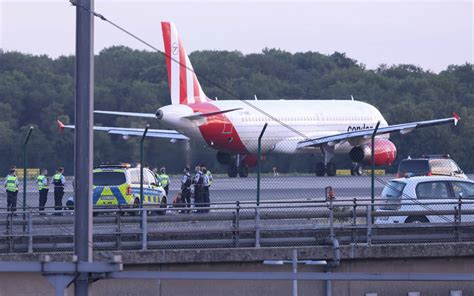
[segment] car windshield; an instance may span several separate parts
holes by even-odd
[[[399,165],[398,172],[400,176],[402,176],[407,173],[408,173],[413,176],[427,175],[428,174],[430,170],[429,165],[427,160],[421,159],[411,159],[409,160],[402,160]]]
[[[124,172],[109,172],[103,171],[101,172],[94,172],[93,175],[93,185],[98,186],[109,186],[120,185],[126,183],[126,178]]]
[[[382,199],[384,203],[380,208],[384,210],[396,210],[400,207],[399,205],[402,196],[403,190],[406,184],[402,182],[396,181],[390,181],[384,188],[382,192]]]

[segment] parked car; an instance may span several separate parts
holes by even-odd
[[[399,163],[397,175],[399,177],[412,176],[430,176],[434,175],[451,176],[463,178],[468,178],[453,159],[451,159],[449,155],[427,155],[420,158],[408,158],[403,160]]]
[[[412,211],[416,212],[408,216],[404,215],[396,216],[385,216],[377,217],[375,223],[399,223],[450,222],[454,222],[454,215],[443,215],[429,214],[430,211],[447,210],[454,210],[458,205],[459,198],[462,202],[462,209],[474,209],[474,181],[455,177],[441,176],[418,176],[420,177],[399,178],[389,181],[384,188],[381,197],[381,201],[382,205],[378,207],[377,212],[392,211]],[[462,217],[462,221],[474,221],[474,215],[466,215]],[[420,214],[415,213],[420,211]]]

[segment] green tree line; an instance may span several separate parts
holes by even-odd
[[[443,126],[419,130],[404,136],[395,134],[392,138],[398,149],[397,161],[408,156],[417,156],[428,153],[449,153],[466,172],[474,172],[474,158],[471,154],[474,147],[474,73],[472,64],[454,65],[437,74],[414,65],[381,65],[376,69],[368,69],[361,63],[338,52],[328,55],[312,52],[290,53],[276,49],[264,49],[262,53],[245,55],[237,51],[195,51],[190,56],[196,73],[222,86],[225,90],[201,79],[202,88],[210,98],[236,99],[228,95],[227,90],[242,99],[253,99],[255,94],[261,100],[270,99],[303,100],[326,99],[349,99],[352,94],[356,100],[366,101],[379,109],[390,124],[447,117],[455,110],[461,115],[462,119],[457,127]],[[10,165],[22,166],[22,143],[29,127],[35,127],[29,143],[29,167],[45,167],[51,171],[58,166],[64,166],[67,174],[73,174],[74,136],[72,131],[59,132],[56,123],[58,118],[67,123],[74,123],[74,80],[75,56],[63,56],[53,59],[45,55],[38,56],[0,50],[0,170],[5,173]],[[118,46],[105,49],[95,57],[95,109],[137,112],[155,112],[159,107],[169,104],[170,100],[165,60],[161,53],[133,50],[127,47]],[[94,163],[139,162],[139,139],[131,137],[128,141],[121,137],[99,132],[94,132]],[[170,172],[179,173],[185,162],[182,144],[160,139],[147,139],[145,147],[145,159],[152,166],[166,166]],[[268,170],[275,165],[283,172],[305,172],[311,170],[316,161],[309,156],[277,156],[266,158],[264,167]],[[143,127],[149,122],[153,128],[168,128],[153,120],[99,115],[95,115],[95,124],[106,126]],[[194,163],[205,163],[213,172],[226,171],[216,162],[214,150],[192,142],[192,158]],[[349,166],[349,158],[342,156],[335,160],[342,166]]]

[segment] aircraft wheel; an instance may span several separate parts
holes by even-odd
[[[234,165],[229,165],[228,169],[228,173],[227,171],[229,177],[232,178],[238,177],[237,176],[238,172],[238,168]]]
[[[318,177],[324,176],[326,170],[325,166],[323,162],[319,162],[316,164],[315,171],[316,176],[320,176]]]
[[[336,175],[336,165],[334,163],[330,162],[328,162],[326,166],[326,172],[328,176],[332,176],[331,177]]]
[[[248,177],[248,170],[249,170],[247,165],[241,165],[239,169],[239,176],[242,177]]]

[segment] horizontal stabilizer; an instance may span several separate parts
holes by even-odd
[[[121,135],[126,137],[131,136],[142,136],[144,132],[145,128],[133,128],[111,127],[99,126],[95,126],[92,128],[96,131],[104,131],[110,134],[116,134]],[[188,137],[174,130],[149,129],[146,136],[149,137],[165,138],[179,140],[188,140]],[[57,120],[57,123],[61,131],[66,128],[70,129],[74,129],[76,127],[73,125],[64,125],[61,121]]]
[[[95,110],[94,113],[99,114],[115,115],[124,116],[138,117],[147,118],[156,118],[156,115],[152,113],[143,113],[127,112],[113,111],[109,111]]]

